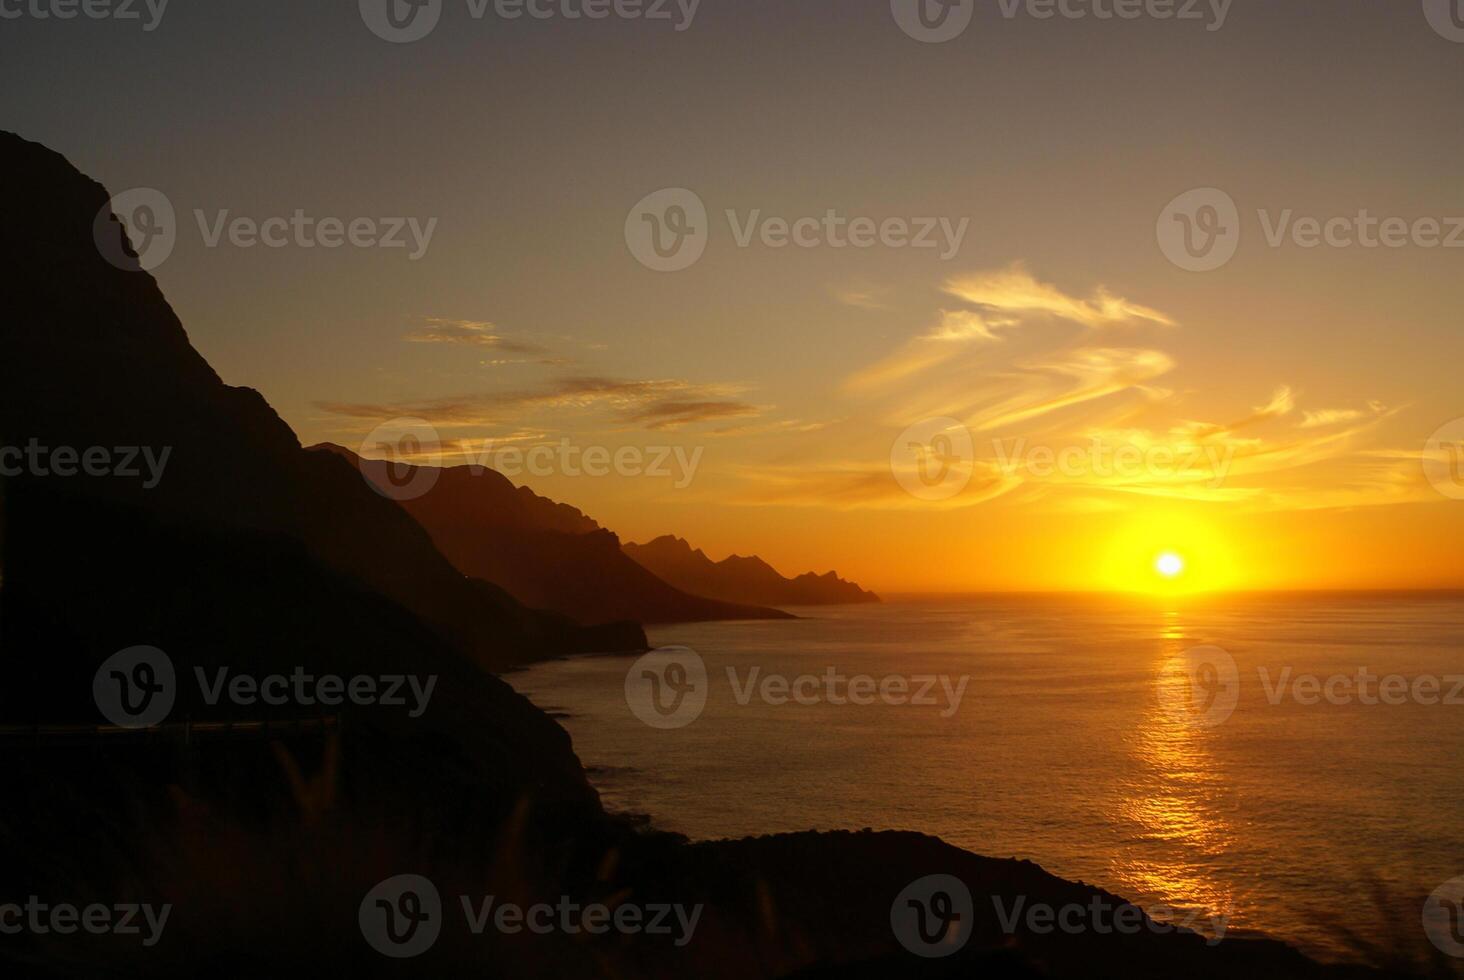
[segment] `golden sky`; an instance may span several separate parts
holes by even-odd
[[[1187,563],[1173,589],[1464,587],[1464,503],[1436,489],[1464,414],[1463,252],[1452,248],[1307,246],[1274,225],[1369,216],[1414,222],[1464,216],[1464,127],[1458,98],[1464,46],[1440,36],[1413,3],[1334,0],[1325,19],[1303,4],[1234,5],[1220,30],[1201,23],[1010,18],[982,5],[965,34],[937,45],[907,37],[884,2],[754,0],[702,5],[692,26],[611,21],[474,23],[450,5],[442,29],[412,44],[387,44],[362,26],[354,6],[268,3],[273,15],[177,9],[147,37],[119,38],[115,24],[16,24],[27,39],[5,57],[8,126],[57,148],[111,188],[157,187],[179,212],[179,243],[155,273],[197,346],[229,383],[259,388],[307,444],[330,439],[356,449],[377,425],[403,415],[428,420],[451,451],[494,445],[679,449],[695,477],[526,475],[515,480],[580,508],[632,541],[675,532],[717,556],[758,552],[786,572],[835,570],[879,591],[1158,588],[1153,562],[1171,550]],[[209,247],[197,218],[292,216],[436,219],[430,249]],[[1198,188],[1220,188],[1236,205],[1241,238],[1234,259],[1210,272],[1188,272],[1166,257],[1156,232],[1171,201]],[[706,207],[709,239],[698,262],[677,272],[652,272],[626,243],[637,202],[665,188],[689,188]],[[831,210],[844,219],[938,219],[961,233],[957,248],[773,246],[762,223],[822,217]],[[970,480],[954,496],[921,491],[913,441],[955,451]],[[218,86],[194,92],[171,79],[203,62]]]

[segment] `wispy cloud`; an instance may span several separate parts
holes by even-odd
[[[629,421],[642,423],[650,430],[677,428],[691,423],[760,415],[758,407],[736,401],[685,401],[667,400],[653,403],[628,415]]]
[[[1080,348],[1060,355],[1050,360],[1034,362],[997,380],[998,385],[1011,393],[969,413],[967,425],[977,431],[986,431],[1033,420],[1042,416],[1127,391],[1140,389],[1173,369],[1174,363],[1168,355],[1158,350],[1137,348]]]
[[[696,384],[681,380],[626,380],[593,376],[559,378],[534,389],[512,392],[488,392],[414,401],[386,402],[318,402],[320,408],[334,415],[374,421],[403,417],[421,418],[440,428],[531,423],[540,425],[545,414],[560,411],[597,412],[620,424],[637,423],[653,429],[674,428],[701,421],[758,415],[762,409],[734,397],[744,390],[741,386]]]
[[[876,287],[857,285],[833,289],[833,295],[836,301],[843,305],[858,309],[873,311],[888,311],[892,309],[886,298],[886,290]]]
[[[1268,403],[1255,408],[1251,414],[1229,423],[1215,423],[1193,422],[1187,426],[1191,434],[1199,438],[1214,438],[1290,414],[1295,409],[1295,396],[1290,386],[1282,385],[1276,389]]]
[[[1018,326],[1020,322],[1017,318],[996,316],[968,310],[941,311],[940,320],[922,339],[951,342],[993,342],[999,339],[997,331]]]
[[[1198,394],[1165,382],[1180,367],[1165,346],[1176,319],[1098,285],[1086,296],[1070,295],[1016,263],[1001,269],[957,277],[942,284],[943,291],[965,305],[941,311],[898,352],[848,377],[843,390],[861,423],[841,428],[846,441],[832,447],[827,433],[804,443],[805,457],[746,467],[741,501],[850,508],[905,508],[913,504],[891,472],[890,447],[901,429],[932,418],[953,418],[970,433],[976,448],[967,489],[948,501],[917,505],[959,508],[994,501],[1059,509],[1113,510],[1126,497],[1138,496],[1264,510],[1354,507],[1430,498],[1415,452],[1379,453],[1380,428],[1397,413],[1374,401],[1365,408],[1303,408],[1298,390],[1281,382],[1227,420],[1184,417],[1177,409]],[[1050,460],[1066,452],[1071,466],[1034,465],[1024,449]],[[1145,344],[1116,344],[1118,334],[1149,330]],[[1112,465],[1117,452],[1138,463]]]
[[[837,423],[836,421],[811,421],[800,419],[782,419],[752,424],[741,424],[713,430],[713,434],[721,436],[738,436],[784,434],[802,434],[822,431]]]
[[[1089,300],[1071,296],[1052,285],[1039,281],[1019,262],[1001,269],[970,274],[946,281],[942,291],[967,303],[967,308],[940,309],[934,322],[893,354],[847,379],[846,388],[857,393],[874,392],[907,383],[954,362],[967,366],[971,358],[983,359],[992,355],[991,347],[1020,334],[1028,327],[1043,320],[1069,324],[1071,329],[1091,331],[1121,327],[1151,326],[1170,327],[1176,322],[1163,313],[1116,296],[1100,285]]]
[[[407,332],[402,339],[414,343],[434,343],[488,347],[508,353],[529,354],[547,354],[548,350],[543,346],[503,335],[493,323],[485,321],[476,321],[435,317],[428,317],[421,323]]]
[[[1370,401],[1366,409],[1323,409],[1304,412],[1304,418],[1301,424],[1302,428],[1317,428],[1352,422],[1385,412],[1386,408],[1381,402]]]
[[[1161,312],[1114,295],[1102,286],[1097,287],[1090,299],[1084,300],[1068,295],[1055,286],[1038,281],[1020,261],[1000,270],[976,273],[949,280],[944,287],[945,292],[977,307],[1011,314],[1051,316],[1096,328],[1142,321],[1167,326],[1175,326],[1175,321]]]
[[[888,443],[898,433],[885,431],[864,462],[846,457],[829,460],[810,453],[805,460],[744,467],[735,503],[892,510],[918,507],[957,510],[998,501],[1038,506],[1048,510],[1105,512],[1122,508],[1123,498],[1142,497],[1264,511],[1310,510],[1372,506],[1437,499],[1420,471],[1418,451],[1373,450],[1378,428],[1393,412],[1371,415],[1346,428],[1320,432],[1290,420],[1292,394],[1286,388],[1243,419],[1241,424],[1179,422],[1168,428],[1117,427],[1077,424],[1037,429],[1009,415],[1009,435],[974,437],[974,458],[966,463],[972,478],[963,492],[944,501],[915,500],[899,486],[888,458]],[[1242,435],[1236,429],[1267,425],[1267,431]]]
[[[844,510],[965,509],[993,500],[1016,488],[1020,482],[1002,473],[994,464],[984,462],[977,464],[970,483],[960,495],[948,500],[935,502],[915,499],[895,481],[888,466],[845,460],[745,468],[739,474],[743,483],[731,496],[731,502],[742,505],[770,505]]]

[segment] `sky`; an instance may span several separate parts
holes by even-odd
[[[788,573],[835,570],[879,591],[1464,587],[1464,469],[1453,456],[1464,443],[1464,275],[1464,196],[1464,32],[1435,0],[1135,4],[1136,18],[1107,17],[1112,0],[1068,0],[1068,16],[1011,0],[928,8],[924,29],[912,0],[687,0],[639,17],[575,18],[585,0],[553,0],[536,17],[441,0],[432,31],[394,42],[382,1],[208,3],[134,4],[139,19],[41,16],[52,0],[0,0],[0,126],[55,148],[114,192],[148,187],[175,209],[172,251],[152,270],[198,348],[228,383],[258,388],[307,444],[328,440],[370,451],[384,432],[415,431],[427,462],[485,460],[539,492],[575,505],[631,541],[674,532],[713,555],[758,553]],[[327,249],[324,218],[359,227],[358,241]],[[1184,575],[1165,584],[1152,568],[1169,551],[1184,558]],[[239,221],[273,222],[279,248],[259,243]],[[531,467],[502,450],[560,447]],[[578,464],[598,454],[622,461],[600,477]]]

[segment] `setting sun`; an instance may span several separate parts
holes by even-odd
[[[1159,574],[1167,578],[1175,578],[1183,572],[1185,566],[1182,558],[1171,552],[1166,552],[1158,557],[1155,563],[1155,567]]]

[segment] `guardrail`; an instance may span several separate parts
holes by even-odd
[[[296,719],[217,722],[174,722],[142,728],[130,728],[113,725],[41,724],[21,725],[0,725],[0,744],[72,744],[90,741],[98,744],[133,741],[171,742],[189,744],[195,741],[216,739],[267,740],[303,736],[320,736],[340,731],[343,724],[340,714]]]

